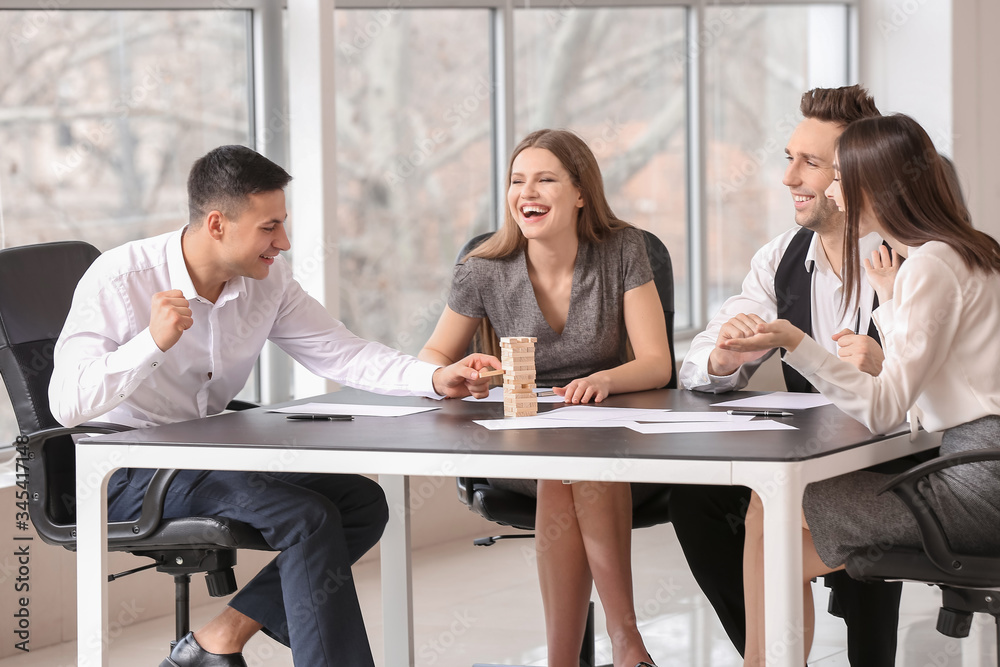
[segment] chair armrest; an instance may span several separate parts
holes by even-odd
[[[932,473],[959,465],[987,461],[1000,461],[1000,448],[990,448],[945,455],[916,466],[892,479],[878,491],[879,495],[891,490],[904,504],[913,516],[918,526],[924,550],[932,563],[942,571],[952,574],[964,570],[976,575],[981,567],[988,571],[995,571],[995,562],[983,558],[956,554],[949,544],[940,521],[927,501],[923,491],[928,485],[927,476]]]
[[[877,493],[881,494],[903,484],[911,484],[933,472],[968,463],[980,462],[994,460],[1000,460],[1000,447],[995,447],[955,453],[940,456],[915,466],[896,476],[884,485]]]
[[[41,538],[48,543],[66,546],[72,545],[76,539],[76,524],[63,524],[53,521],[48,508],[47,480],[44,475],[33,473],[30,461],[41,460],[45,443],[54,438],[64,437],[79,434],[102,434],[126,431],[132,428],[120,424],[88,422],[74,427],[55,427],[35,432],[27,435],[21,434],[16,437],[15,445],[19,453],[29,462],[26,466],[26,489],[29,493],[30,518]]]
[[[129,542],[145,538],[159,527],[162,517],[166,491],[179,470],[162,469],[155,472],[144,495],[140,517],[134,521],[108,523],[108,545],[118,542]],[[26,451],[28,460],[41,457],[44,444],[53,438],[79,434],[104,434],[128,431],[133,428],[113,423],[87,422],[74,427],[56,427],[36,432],[27,436],[19,435],[16,440],[17,445]],[[53,523],[44,507],[47,500],[44,487],[45,480],[34,484],[42,490],[32,493],[32,502],[43,504],[42,513],[34,513],[30,516],[40,536],[44,539],[66,546],[76,541],[76,526]]]
[[[488,484],[487,480],[483,478],[457,477],[456,480],[458,496],[463,503],[467,505],[470,509],[473,507],[473,497],[474,489],[476,484]]]
[[[226,409],[233,411],[241,411],[261,407],[257,404],[250,402],[234,399],[227,404]]]

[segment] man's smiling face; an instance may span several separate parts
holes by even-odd
[[[825,193],[834,177],[834,162],[836,141],[844,129],[842,125],[808,118],[799,123],[786,147],[787,168],[782,181],[789,189],[793,199],[796,224],[817,231],[829,225],[843,224],[843,215],[832,200],[827,198]]]

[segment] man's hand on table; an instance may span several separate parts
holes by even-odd
[[[468,356],[451,365],[439,368],[434,373],[432,379],[435,392],[441,395],[453,398],[460,398],[471,395],[476,398],[486,398],[489,393],[489,378],[479,378],[479,371],[488,367],[495,369],[501,369],[501,361],[494,356],[476,353]]]

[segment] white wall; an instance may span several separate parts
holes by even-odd
[[[905,112],[923,125],[935,142],[939,151],[951,156],[953,119],[949,101],[952,84],[952,0],[869,0],[860,5],[860,83],[868,87],[883,113]]]
[[[1000,25],[1000,4],[993,0],[868,0],[860,6],[860,83],[870,88],[882,113],[904,112],[914,117],[926,128],[939,150],[955,160],[976,227],[1000,238],[1000,222],[996,213],[1000,207],[1000,132],[994,119],[1000,100],[1000,88],[996,74],[1000,67],[1000,41],[994,36]]]
[[[953,0],[953,78],[954,156],[970,205],[973,220],[977,227],[1000,238],[1000,142],[1000,125],[997,120],[997,112],[1000,107],[1000,42],[997,38],[997,30],[1000,26],[1000,4],[993,0]]]

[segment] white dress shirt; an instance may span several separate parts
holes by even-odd
[[[291,268],[279,255],[264,280],[236,277],[227,283],[215,303],[198,296],[182,256],[181,230],[120,246],[101,255],[81,279],[54,352],[54,369],[49,388],[50,410],[59,422],[69,427],[90,420],[114,422],[137,427],[183,421],[221,412],[245,385],[265,341],[269,339],[311,371],[339,383],[383,394],[437,397],[430,378],[437,367],[382,345],[358,338],[334,318],[293,279]],[[173,289],[181,290],[193,313],[193,324],[168,351],[160,351],[149,331],[152,294]]]
[[[739,313],[756,314],[767,322],[777,318],[777,297],[775,293],[774,277],[785,251],[800,228],[796,226],[772,240],[758,251],[752,259],[750,272],[744,280],[741,294],[729,298],[705,329],[693,339],[679,374],[680,385],[686,389],[718,393],[742,389],[760,364],[773,354],[773,350],[753,362],[745,364],[728,376],[716,376],[708,373],[709,356],[716,345],[721,327]],[[826,350],[836,355],[838,346],[831,336],[845,328],[865,333],[869,330],[874,292],[866,280],[862,279],[860,306],[851,303],[845,311],[841,306],[844,284],[831,265],[818,236],[814,234],[805,257],[805,268],[812,274],[811,289],[812,333]],[[870,234],[859,241],[860,260],[870,257],[883,241],[877,234]]]
[[[1000,350],[1000,275],[970,270],[952,247],[940,242],[930,242],[911,250],[895,279],[893,300],[875,310],[875,320],[884,341],[886,356],[881,373],[876,378],[833,356],[812,339],[806,336],[794,351],[786,353],[785,360],[844,411],[866,424],[874,433],[884,433],[903,422],[910,407],[928,431],[940,431],[989,415],[1000,415],[1000,374],[996,373]]]

